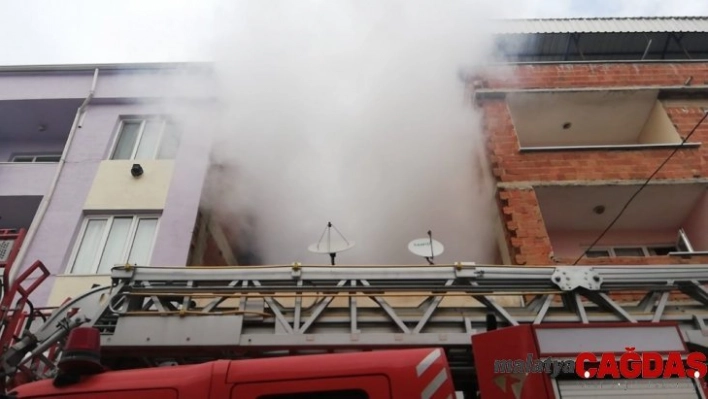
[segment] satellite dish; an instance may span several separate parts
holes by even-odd
[[[432,232],[428,231],[428,238],[421,238],[412,240],[408,245],[408,250],[417,256],[424,257],[430,265],[434,265],[434,257],[441,255],[444,251],[444,247],[442,243],[432,238]]]
[[[318,242],[311,244],[308,248],[309,252],[320,254],[329,254],[331,259],[331,265],[335,265],[335,258],[337,253],[345,251],[354,247],[356,242],[347,240],[331,222],[329,221]],[[333,228],[340,238],[332,237],[331,231]]]

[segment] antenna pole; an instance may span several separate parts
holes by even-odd
[[[434,252],[432,236],[432,231],[430,230],[429,229],[427,233],[430,241],[431,257],[427,258],[426,256],[426,259],[429,263],[430,265],[434,265]]]
[[[331,233],[332,223],[330,222],[328,222],[327,227],[327,248],[330,249],[331,249]]]
[[[330,253],[331,263],[332,266],[335,266],[335,263],[336,253]]]

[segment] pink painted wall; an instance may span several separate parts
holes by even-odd
[[[609,246],[611,245],[620,246],[643,245],[671,245],[675,243],[678,233],[676,229],[654,230],[653,231],[639,230],[629,230],[609,231],[595,247]],[[581,255],[587,246],[589,246],[601,233],[601,231],[550,231],[549,236],[555,257],[576,257]],[[708,218],[708,212],[703,216]]]
[[[695,251],[708,251],[708,195],[704,194],[696,204],[691,212],[683,223],[683,228]]]

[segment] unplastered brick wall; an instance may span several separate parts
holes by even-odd
[[[498,201],[505,229],[505,233],[512,260],[516,265],[570,265],[575,262],[576,258],[561,258],[554,255],[535,192],[532,188],[498,189]],[[650,257],[594,258],[584,258],[577,264],[613,264],[617,265],[662,264],[708,264],[708,256],[693,256],[689,258],[674,256],[658,256]]]
[[[499,201],[503,222],[506,228],[508,244],[513,263],[521,265],[546,265],[553,264],[552,257],[552,247],[543,220],[537,199],[533,189],[515,189],[513,190],[499,190]]]
[[[505,233],[512,261],[519,265],[539,265],[572,264],[576,259],[561,259],[554,257],[537,199],[532,187],[535,181],[608,181],[627,180],[644,181],[673,152],[673,148],[654,149],[521,152],[509,109],[503,97],[494,96],[481,98],[478,103],[484,115],[484,129],[493,170],[498,182],[508,184],[498,190],[498,202],[505,227]],[[482,87],[501,89],[616,87],[676,86],[708,84],[708,64],[704,63],[645,65],[635,64],[537,65],[510,67],[500,75],[482,77]],[[690,142],[707,143],[698,147],[681,148],[653,179],[688,179],[708,177],[708,122],[704,122],[691,137]],[[685,137],[702,117],[706,100],[694,102],[685,100],[678,103],[670,101],[662,103],[670,119],[681,136]],[[708,257],[687,258],[663,256],[649,258],[583,259],[580,264],[665,264],[706,263]],[[521,186],[512,188],[509,184]]]
[[[500,182],[546,181],[591,180],[639,180],[648,178],[655,170],[675,149],[671,148],[621,150],[602,150],[521,152],[515,129],[505,100],[485,100],[482,104],[484,119],[484,128],[487,135],[487,144],[494,174]],[[708,156],[708,120],[695,131],[689,142],[705,142],[707,146],[681,148],[654,178],[658,179],[688,179],[708,176],[708,168],[705,161]],[[679,134],[685,137],[702,117],[702,107],[665,108]]]

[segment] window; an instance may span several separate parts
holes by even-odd
[[[61,154],[52,155],[51,153],[47,155],[17,155],[12,157],[11,162],[24,163],[49,162],[59,162],[61,158]]]
[[[146,117],[144,118],[128,118],[121,120],[118,131],[118,136],[116,144],[112,154],[111,159],[118,160],[140,160],[163,159],[174,159],[179,145],[179,137],[175,126],[168,119],[161,117]]]
[[[148,265],[153,246],[155,234],[157,230],[158,217],[152,216],[122,216],[95,216],[87,217],[83,224],[73,258],[70,271],[73,274],[102,274],[109,273],[111,268],[119,264],[125,264]]]
[[[609,257],[625,257],[632,256],[637,257],[660,256],[667,255],[680,249],[676,246],[668,245],[660,245],[658,246],[623,246],[600,248],[596,248],[588,251],[586,255],[588,258]]]
[[[277,394],[259,396],[258,399],[368,399],[369,397],[366,392],[359,390],[339,390],[337,391],[327,391],[313,392],[299,393]]]

